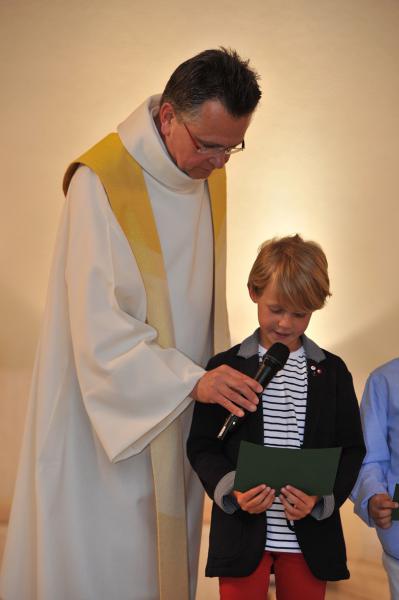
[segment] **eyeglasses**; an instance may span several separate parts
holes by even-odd
[[[211,155],[223,153],[226,156],[243,151],[245,148],[245,140],[242,141],[241,145],[232,147],[214,146],[207,147],[198,143],[191,133],[184,121],[182,123],[186,130],[195,148],[197,153],[204,155]]]

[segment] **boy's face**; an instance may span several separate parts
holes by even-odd
[[[260,327],[260,343],[267,349],[276,342],[284,343],[292,351],[298,349],[301,345],[300,337],[306,330],[312,316],[311,312],[305,313],[299,310],[282,306],[278,300],[278,297],[271,282],[260,295],[256,295],[251,289],[249,291],[251,298],[258,306],[258,319]]]

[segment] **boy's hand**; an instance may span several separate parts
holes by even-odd
[[[301,519],[310,514],[315,505],[319,501],[319,496],[311,496],[290,485],[287,485],[281,489],[280,500],[284,506],[286,518],[291,521],[297,520]]]
[[[190,395],[195,400],[204,403],[217,403],[223,406],[228,411],[242,418],[245,413],[239,406],[250,412],[254,412],[259,401],[258,394],[263,390],[262,386],[252,378],[226,365],[221,366],[205,373],[198,381]]]
[[[242,493],[234,489],[233,493],[241,509],[252,514],[258,514],[266,511],[273,504],[275,497],[275,490],[263,484],[262,484]]]
[[[369,499],[368,504],[368,511],[370,516],[374,521],[377,526],[381,528],[386,529],[390,527],[392,523],[392,509],[399,507],[398,503],[393,501],[389,495],[385,493],[376,494]]]

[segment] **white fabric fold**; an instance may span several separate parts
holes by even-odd
[[[188,395],[203,372],[211,350],[212,279],[213,275],[212,233],[208,194],[202,182],[196,182],[195,192],[172,193],[168,184],[168,168],[174,181],[177,167],[170,161],[153,128],[148,113],[141,111],[140,127],[128,129],[133,145],[147,153],[155,152],[155,141],[164,159],[159,173],[154,173],[148,186],[164,254],[170,291],[176,348],[161,349],[156,342],[156,331],[145,323],[146,299],[142,279],[128,243],[113,214],[98,178],[84,166],[75,173],[61,219],[50,280],[48,297],[34,374],[25,435],[0,583],[0,597],[10,600],[67,600],[85,598],[108,600],[117,594],[118,600],[157,600],[158,591],[155,512],[151,463],[148,445],[174,418],[181,418],[185,438],[191,421],[192,403]],[[203,496],[201,486],[186,460],[185,471],[192,599],[194,595],[199,547]]]

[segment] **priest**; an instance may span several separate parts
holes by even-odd
[[[184,450],[194,401],[218,403],[237,415],[256,407],[260,384],[226,366],[206,374],[203,368],[211,354],[229,346],[225,296],[225,162],[245,148],[244,137],[261,94],[256,73],[235,51],[222,48],[204,51],[181,64],[172,75],[163,92],[146,100],[113,132],[71,164],[63,180],[66,199],[57,240],[40,343],[35,365],[27,421],[0,582],[0,597],[5,600],[194,600],[202,514],[202,494],[199,482],[188,465]]]

